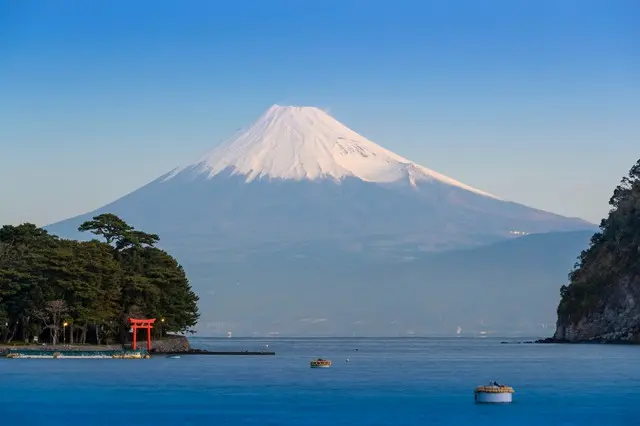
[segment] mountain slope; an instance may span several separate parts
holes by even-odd
[[[587,222],[557,215],[503,200],[409,161],[367,140],[317,108],[273,106],[248,128],[222,144],[192,164],[174,170],[138,190],[95,211],[48,226],[51,232],[70,238],[84,238],[75,231],[81,222],[99,213],[113,212],[138,228],[161,234],[163,245],[182,259],[243,255],[252,251],[269,251],[284,245],[314,242],[331,243],[337,250],[363,250],[373,252],[378,256],[404,257],[407,251],[439,251],[482,244],[514,236],[513,232],[533,233],[593,228]]]
[[[525,236],[473,249],[426,255],[407,262],[375,262],[361,253],[338,254],[329,246],[299,247],[274,253],[256,253],[234,262],[187,262],[185,266],[194,286],[199,292],[204,310],[200,330],[204,333],[225,333],[230,330],[236,335],[265,334],[275,332],[285,335],[406,335],[409,331],[419,335],[454,335],[457,326],[463,327],[463,335],[477,335],[481,330],[502,335],[541,336],[549,333],[553,323],[560,286],[567,282],[567,275],[581,250],[588,246],[591,230]]]

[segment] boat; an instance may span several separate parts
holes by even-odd
[[[180,359],[180,356],[178,355],[170,355],[168,356],[167,357],[167,358],[174,359]]]
[[[498,384],[496,381],[488,385],[476,387],[474,394],[476,404],[477,403],[511,403],[513,399],[513,395],[515,392],[513,388],[509,386]]]
[[[330,368],[332,364],[333,363],[329,360],[318,358],[319,359],[312,360],[310,363],[310,367],[313,368]]]

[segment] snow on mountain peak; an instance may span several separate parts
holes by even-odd
[[[437,181],[493,198],[497,197],[469,186],[412,162],[370,141],[344,125],[319,108],[311,107],[273,105],[252,125],[224,142],[192,164],[176,169],[164,179],[168,180],[186,170],[212,177],[226,170],[245,176],[247,182],[262,178],[302,180],[357,178],[367,182],[386,183],[407,180],[412,186],[421,181]]]

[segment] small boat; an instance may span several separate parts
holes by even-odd
[[[332,364],[331,360],[327,360],[320,358],[313,360],[310,363],[310,367],[313,368],[330,368]]]
[[[509,386],[498,384],[496,381],[488,385],[476,387],[474,394],[476,403],[511,403],[513,399],[513,395],[515,392],[513,388]]]
[[[167,358],[174,359],[180,359],[180,356],[178,355],[170,355],[168,356],[167,357]]]

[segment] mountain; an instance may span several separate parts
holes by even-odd
[[[553,327],[561,286],[567,283],[567,277],[580,251],[588,246],[592,231],[573,231],[524,236],[472,249],[425,254],[418,258],[405,261],[375,261],[359,253],[338,253],[325,246],[305,246],[277,253],[255,253],[235,262],[186,262],[185,266],[193,284],[199,290],[201,306],[205,306],[199,329],[202,334],[225,335],[230,330],[237,336],[253,334],[371,336],[420,335],[436,335],[453,336],[457,327],[462,327],[462,336],[478,336],[481,331],[500,336],[513,335],[532,337],[549,335]]]
[[[592,225],[580,219],[568,218],[507,201],[416,164],[364,138],[321,110],[313,107],[273,106],[252,125],[221,144],[193,163],[173,170],[141,188],[97,210],[51,225],[47,229],[63,237],[84,238],[75,231],[80,223],[102,212],[115,213],[139,229],[160,234],[163,245],[184,260],[242,256],[254,251],[277,251],[287,246],[310,243],[329,244],[339,251],[363,250],[382,257],[402,257],[413,251],[440,251],[489,243],[512,237],[516,234],[591,229]]]
[[[470,332],[500,330],[533,331],[551,318],[559,287],[596,226],[579,219],[563,217],[502,199],[414,163],[360,136],[318,108],[273,106],[251,125],[191,164],[174,169],[141,188],[97,210],[48,226],[48,231],[66,238],[90,238],[77,232],[78,225],[100,213],[115,213],[137,229],[161,235],[160,247],[165,248],[183,264],[195,290],[200,294],[201,329],[206,333],[234,331],[234,335],[276,332],[286,334],[344,334],[450,333],[458,326]]]

